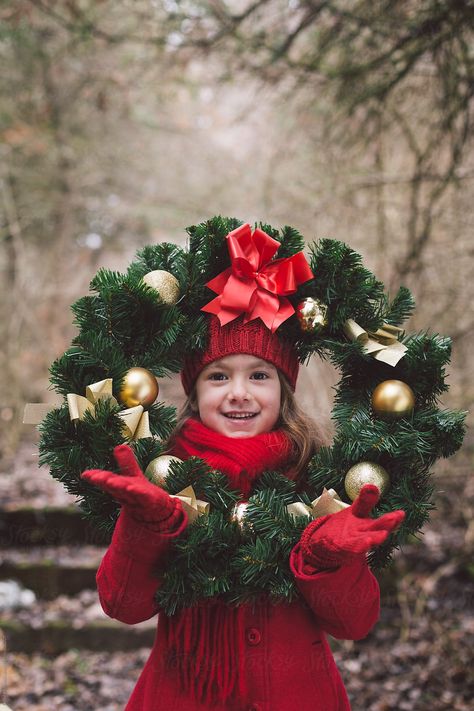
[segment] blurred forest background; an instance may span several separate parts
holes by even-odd
[[[157,241],[185,241],[184,227],[216,214],[297,227],[308,241],[328,237],[345,241],[363,255],[365,263],[393,294],[402,283],[411,289],[418,305],[407,330],[428,330],[452,337],[453,353],[444,405],[468,411],[473,399],[474,203],[473,179],[474,3],[470,0],[333,0],[18,0],[0,4],[0,276],[1,490],[4,503],[15,506],[37,474],[32,454],[38,433],[21,425],[24,403],[54,400],[48,388],[48,365],[68,347],[75,333],[70,305],[88,291],[89,282],[100,266],[124,271],[138,248]],[[432,595],[442,567],[453,588],[463,584],[458,623],[464,625],[472,595],[472,484],[468,483],[474,442],[469,430],[462,452],[437,466],[439,519],[431,535],[438,549],[425,568]],[[394,669],[366,681],[369,696],[361,703],[362,687],[351,687],[361,702],[354,709],[468,709],[467,661],[461,653],[464,633],[436,651],[438,661],[460,654],[453,682],[447,681],[425,701],[408,696],[419,683],[419,676],[407,685],[402,699],[398,685],[377,698],[375,687],[386,684]],[[327,364],[312,362],[303,374],[298,391],[306,409],[328,425],[336,374]],[[106,702],[62,702],[54,708],[122,708],[131,688]],[[346,644],[339,663],[360,680],[359,660]],[[16,708],[44,708],[19,692]],[[19,655],[10,671],[21,676],[29,661]],[[163,384],[164,397],[179,403],[176,386]],[[401,617],[400,589],[408,601],[411,593],[400,583],[394,608]],[[421,575],[407,575],[419,599]],[[431,682],[440,677],[435,664]],[[451,617],[450,631],[460,629]]]

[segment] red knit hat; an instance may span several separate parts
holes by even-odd
[[[205,284],[218,295],[200,310],[210,314],[208,346],[203,353],[186,358],[181,375],[184,390],[188,396],[196,379],[203,368],[214,361],[232,354],[249,354],[270,362],[284,374],[292,389],[295,389],[299,366],[296,352],[290,342],[276,335],[277,328],[295,313],[294,309],[287,297],[297,292],[297,286],[315,277],[302,251],[282,259],[273,259],[280,246],[279,242],[257,227],[252,233],[250,225],[245,223],[229,233],[226,237],[231,266]]]
[[[209,342],[205,351],[186,359],[181,374],[181,379],[186,395],[189,394],[199,374],[205,366],[216,360],[232,354],[247,354],[256,356],[271,363],[281,371],[287,379],[292,389],[295,389],[299,367],[299,363],[295,351],[289,342],[282,339],[265,326],[263,322],[258,318],[244,324],[242,317],[225,325],[221,326],[217,317],[211,315],[209,325]]]

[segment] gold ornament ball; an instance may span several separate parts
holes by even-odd
[[[411,388],[405,382],[398,380],[386,380],[379,384],[374,390],[371,401],[373,409],[376,415],[384,419],[398,419],[408,415],[413,411],[415,404],[415,397]]]
[[[157,380],[153,373],[145,368],[137,367],[133,367],[128,370],[123,380],[121,388],[118,395],[120,402],[130,408],[141,404],[145,408],[150,407],[155,401],[158,396],[159,388]]]
[[[303,332],[316,334],[322,331],[328,324],[328,307],[320,301],[309,296],[297,305],[296,312],[300,327]]]
[[[379,464],[371,462],[360,462],[350,468],[346,475],[344,485],[347,494],[352,501],[356,499],[362,488],[365,484],[373,484],[377,486],[380,491],[381,496],[387,491],[390,485],[390,479],[386,470]]]
[[[177,303],[180,293],[179,283],[175,276],[164,270],[155,270],[148,273],[143,277],[143,282],[157,291],[162,301],[169,305],[173,305]]]
[[[169,473],[170,463],[174,461],[177,462],[183,461],[174,456],[168,455],[162,455],[150,461],[145,471],[145,476],[154,484],[161,486],[165,483]]]

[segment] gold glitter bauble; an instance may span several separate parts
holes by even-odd
[[[138,367],[134,367],[128,370],[123,380],[121,388],[118,395],[120,402],[130,408],[141,404],[145,408],[150,407],[155,401],[158,396],[159,388],[157,380],[153,373],[145,368]]]
[[[308,297],[299,303],[296,308],[296,313],[301,329],[303,332],[316,334],[322,331],[328,324],[328,319],[327,315],[328,311],[328,307],[320,301],[311,297]]]
[[[162,301],[167,304],[171,305],[176,304],[179,298],[180,292],[179,282],[175,276],[164,270],[155,270],[148,273],[143,277],[143,282],[157,291]]]
[[[248,527],[250,530],[252,527],[246,519],[246,514],[248,506],[248,502],[241,502],[234,505],[231,515],[231,521],[238,524],[241,531]]]
[[[344,482],[346,493],[353,502],[357,497],[365,484],[373,484],[377,486],[380,491],[381,496],[387,491],[390,485],[390,479],[388,474],[382,466],[376,463],[370,462],[360,462],[350,468],[346,475]]]
[[[384,419],[398,419],[412,413],[415,403],[415,397],[411,388],[405,382],[398,380],[386,380],[379,384],[375,389],[373,393],[371,403],[374,411],[377,416]]]
[[[183,462],[179,458],[169,455],[161,455],[150,462],[145,470],[145,474],[150,481],[154,484],[161,486],[164,484],[168,476],[169,472],[170,463],[174,461],[177,462]]]

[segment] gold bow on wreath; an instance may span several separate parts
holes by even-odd
[[[346,336],[352,341],[356,341],[360,343],[365,353],[371,355],[376,359],[386,363],[394,367],[405,354],[407,350],[406,346],[398,340],[398,336],[403,333],[403,329],[389,324],[383,323],[382,327],[375,332],[366,331],[352,319],[348,319],[344,324],[343,329]]]
[[[337,513],[351,505],[342,501],[334,489],[329,489],[324,488],[321,495],[311,502],[311,505],[307,505],[302,502],[296,502],[287,506],[287,512],[295,516],[308,516],[315,518],[330,514]]]
[[[188,486],[177,494],[175,495],[171,495],[171,498],[177,498],[181,500],[183,507],[188,515],[189,523],[191,523],[196,520],[198,516],[209,514],[210,504],[207,502],[197,499],[194,490],[192,486]]]
[[[118,405],[117,401],[112,394],[112,377],[86,386],[86,397],[73,393],[66,394],[70,417],[73,422],[83,420],[86,411],[94,412],[96,403],[103,399],[111,400],[113,405]],[[140,405],[117,412],[122,422],[122,431],[125,438],[136,440],[152,436],[149,426],[149,413]],[[59,406],[61,403],[51,404],[44,404],[30,403],[25,406],[23,424],[39,424],[49,411]]]
[[[67,394],[67,400],[69,409],[70,417],[72,421],[82,420],[86,411],[94,412],[96,403],[103,399],[111,400],[113,405],[118,405],[117,401],[112,394],[112,377],[86,386],[86,397],[71,393]]]
[[[118,413],[119,418],[122,420],[122,431],[125,437],[129,439],[136,440],[152,436],[149,426],[149,414],[140,404],[131,408],[129,408]]]

